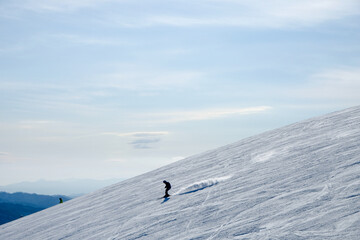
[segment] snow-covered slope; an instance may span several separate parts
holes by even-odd
[[[94,239],[98,240],[125,239],[282,239],[360,239],[360,107],[354,107],[343,111],[312,119],[271,131],[201,154],[194,156],[114,185],[101,190],[4,225],[0,226],[0,239],[52,239]],[[170,199],[160,199],[164,192],[163,179],[170,181],[173,186]]]

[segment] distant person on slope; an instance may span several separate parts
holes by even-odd
[[[171,196],[169,195],[168,192],[171,188],[171,184],[165,180],[163,182],[165,185],[165,194],[164,198],[167,197]]]
[[[61,198],[59,198],[59,202],[60,204],[63,203],[63,199]]]

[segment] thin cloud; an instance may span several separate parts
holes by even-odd
[[[49,96],[44,96],[48,99],[53,99],[56,97],[63,98],[74,97],[79,98],[108,96],[112,94],[114,90],[119,90],[141,92],[161,91],[164,90],[184,88],[195,88],[206,78],[206,74],[204,72],[192,70],[187,70],[171,71],[163,69],[150,69],[145,67],[132,65],[120,65],[122,64],[116,66],[122,71],[119,73],[100,74],[90,78],[85,86],[83,82],[75,79],[72,81],[65,81],[61,84],[55,84],[39,82],[34,81],[30,83],[25,81],[15,81],[5,80],[0,83],[0,90],[11,91],[27,90],[36,91],[52,91],[56,93]],[[32,98],[39,98],[39,94],[35,94]]]
[[[17,161],[22,160],[21,158],[13,156],[11,153],[7,152],[0,152],[0,163],[13,163]]]
[[[127,66],[127,70],[121,73],[108,74],[103,76],[98,76],[101,78],[101,82],[98,83],[98,87],[103,88],[120,89],[124,90],[137,91],[149,91],[166,90],[176,88],[181,88],[192,87],[204,78],[205,74],[201,72],[197,71],[186,70],[182,71],[174,71],[152,70],[133,67]],[[129,67],[131,71],[129,71]]]
[[[300,1],[278,0],[270,0],[266,1],[258,0],[199,0],[195,5],[193,1],[186,0],[182,1],[167,1],[157,0],[145,2],[143,1],[130,1],[98,0],[83,0],[79,1],[65,0],[28,0],[19,4],[7,4],[15,8],[31,11],[41,12],[73,12],[86,8],[97,9],[95,22],[114,26],[130,28],[165,26],[187,27],[210,26],[228,26],[258,28],[277,28],[304,27],[316,25],[328,21],[340,19],[349,16],[358,15],[360,12],[360,2],[357,0],[304,0]],[[120,14],[113,14],[114,10],[119,10]],[[146,12],[140,10],[146,8]],[[139,9],[139,4],[143,7]]]
[[[162,136],[167,135],[170,133],[166,131],[159,131],[157,132],[137,132],[119,133],[113,132],[103,133],[106,135],[113,135],[121,137],[149,137]]]
[[[303,87],[299,90],[294,92],[299,96],[305,96],[308,98],[322,99],[326,100],[335,99],[347,101],[351,101],[358,102],[360,99],[359,91],[360,89],[360,68],[343,68],[339,69],[334,69],[328,70],[315,74],[311,76],[308,83]]]
[[[49,37],[55,39],[74,43],[75,44],[96,45],[111,46],[126,45],[124,44],[128,45],[131,43],[125,43],[124,41],[117,39],[106,38],[96,37],[87,36],[72,34],[53,34],[45,36],[45,37]],[[44,36],[40,37],[44,38]]]
[[[154,5],[161,4],[165,5],[166,12],[158,12],[153,6],[149,13],[144,14],[136,19],[132,17],[119,19],[115,16],[112,17],[113,22],[117,22],[121,27],[146,27],[163,26],[186,27],[202,27],[200,26],[212,27],[231,26],[236,27],[259,28],[281,28],[306,27],[320,24],[324,22],[343,18],[349,16],[360,14],[360,3],[356,0],[320,0],[316,1],[310,0],[297,1],[279,0],[264,1],[256,0],[225,1],[213,0],[204,0],[199,2],[194,6],[193,2],[187,1],[182,1],[177,4],[169,3],[167,4],[161,1],[155,1],[151,3]],[[183,12],[179,9],[178,4],[185,8],[191,8],[191,11]]]
[[[267,106],[260,106],[258,107],[243,108],[233,109],[214,109],[194,111],[187,111],[173,112],[163,113],[151,114],[151,119],[157,119],[153,121],[172,123],[176,122],[195,121],[209,120],[213,119],[229,117],[240,115],[257,114],[271,109],[273,107]]]
[[[165,131],[151,131],[149,132],[129,132],[125,133],[109,132],[103,133],[103,135],[111,135],[121,137],[129,138],[133,139],[128,144],[132,146],[135,149],[149,149],[153,148],[155,143],[157,143],[161,141],[161,137],[169,134],[169,132]]]
[[[64,125],[64,123],[59,121],[40,120],[25,120],[17,123],[16,126],[17,127],[21,129],[42,129],[57,128],[63,125]]]
[[[112,159],[108,159],[104,161],[109,162],[120,163],[124,163],[128,162],[128,160],[121,158],[110,158]]]
[[[0,48],[0,54],[5,54],[17,52],[23,51],[26,48],[23,46],[18,45],[15,45],[11,46],[5,46],[4,48],[4,46]]]
[[[22,6],[24,9],[39,12],[64,12],[73,11],[84,8],[93,7],[97,6],[102,3],[107,2],[106,0],[79,0],[75,1],[71,0],[50,0],[52,1],[46,0],[28,0],[24,2],[22,2]]]
[[[162,140],[159,138],[140,138],[142,139],[137,139],[129,143],[131,145],[136,149],[148,149],[153,148],[153,144],[156,143],[160,142]]]

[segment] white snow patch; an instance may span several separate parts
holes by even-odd
[[[219,183],[227,180],[231,178],[233,176],[229,175],[231,176],[227,176],[221,177],[208,179],[193,183],[194,184],[189,185],[186,187],[184,187],[177,191],[174,195],[181,195],[190,193],[205,189],[205,188],[213,186]]]
[[[357,223],[355,222],[359,222],[360,218],[360,212],[356,212],[356,213],[344,217],[337,222],[335,226],[337,231],[343,231],[355,224]]]
[[[252,162],[254,162],[255,163],[268,161],[276,155],[276,151],[272,150],[261,154],[256,155],[252,157]]]
[[[355,134],[358,132],[358,129],[351,129],[351,130],[339,132],[335,134],[332,136],[329,137],[332,139],[343,138],[354,135]]]

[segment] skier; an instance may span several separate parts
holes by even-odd
[[[63,199],[61,198],[59,198],[59,202],[60,204],[63,203]]]
[[[165,194],[164,198],[171,196],[169,195],[168,192],[171,188],[171,184],[165,180],[163,182],[165,185]]]

